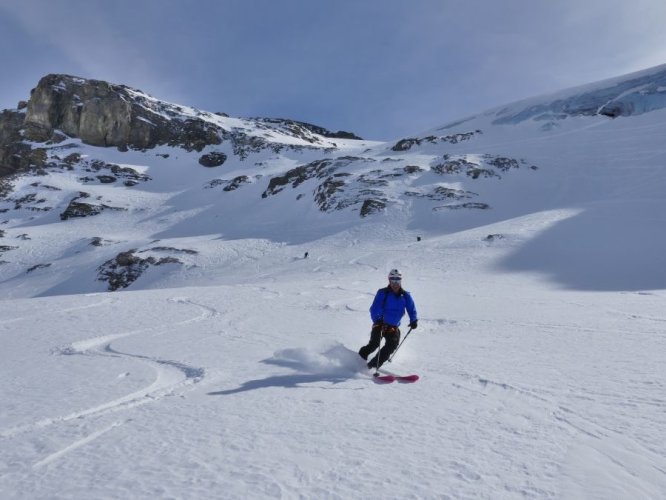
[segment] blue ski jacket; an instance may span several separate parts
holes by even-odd
[[[400,320],[407,311],[411,322],[417,321],[417,313],[413,299],[408,291],[401,289],[396,293],[389,287],[378,289],[370,309],[370,314],[373,324],[381,320],[386,324],[392,326],[400,326]]]

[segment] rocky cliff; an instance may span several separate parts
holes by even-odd
[[[94,146],[144,150],[164,144],[183,148],[188,151],[201,151],[207,146],[230,142],[236,155],[242,158],[265,147],[278,150],[286,145],[248,134],[242,127],[225,126],[221,121],[227,115],[209,113],[161,101],[128,86],[58,74],[44,76],[32,91],[28,102],[20,104],[19,109],[3,111],[0,115],[0,177],[31,167],[43,167],[44,155],[37,148],[29,146],[25,141],[40,143],[59,143],[67,137],[78,138],[84,143]],[[258,118],[244,121],[252,126],[246,129],[276,131],[283,136],[296,138],[319,147],[333,146],[325,138],[361,139],[352,133],[340,131],[335,133],[318,126],[292,120]]]
[[[48,75],[41,79],[36,88],[32,90],[24,121],[25,137],[36,142],[58,139],[57,130],[71,137],[80,138],[84,143],[96,146],[112,146],[123,148],[147,149],[165,143],[180,144],[189,149],[200,150],[207,145],[220,143],[221,139],[214,127],[198,118],[184,119],[178,116],[177,106],[168,106],[124,85],[116,85],[103,81],[83,79],[65,75]]]

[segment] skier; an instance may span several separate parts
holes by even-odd
[[[388,275],[389,285],[378,290],[370,308],[370,315],[373,323],[369,343],[359,350],[359,354],[366,362],[369,355],[379,347],[383,336],[386,340],[385,344],[379,351],[367,364],[368,368],[378,368],[386,361],[399,345],[400,335],[399,327],[401,319],[407,311],[410,321],[409,326],[412,330],[417,328],[418,321],[416,308],[410,293],[402,288],[402,274],[396,269],[392,269]]]

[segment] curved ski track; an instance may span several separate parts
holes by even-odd
[[[153,332],[160,335],[184,325],[208,320],[219,314],[217,310],[191,301],[185,298],[170,298],[170,302],[194,306],[202,310],[199,315],[171,324],[167,327],[163,324],[151,327],[81,340],[64,347],[54,349],[54,354],[126,358],[137,360],[150,366],[156,373],[156,378],[149,386],[99,405],[83,409],[64,415],[47,417],[32,423],[18,426],[0,431],[0,438],[11,438],[21,434],[43,429],[53,425],[127,410],[143,404],[158,402],[164,397],[184,394],[191,386],[200,382],[206,376],[203,368],[191,366],[181,362],[118,351],[112,348],[112,342],[126,337]],[[46,465],[69,452],[92,441],[113,429],[131,420],[125,419],[111,424],[86,436],[62,449],[53,453],[33,464],[33,468]]]

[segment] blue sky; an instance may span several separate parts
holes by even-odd
[[[266,0],[0,0],[0,109],[14,108],[46,73],[63,73],[127,84],[161,99],[241,117],[256,116],[291,118],[312,123],[334,130],[352,131],[365,138],[388,140],[408,136],[509,102],[666,63],[666,2],[659,0]]]

